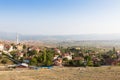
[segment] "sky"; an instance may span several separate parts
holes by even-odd
[[[90,34],[105,34],[120,33],[120,0],[0,0],[0,31],[5,32],[19,33],[23,34],[38,35],[67,35]]]

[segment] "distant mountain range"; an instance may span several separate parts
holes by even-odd
[[[63,41],[67,40],[65,41],[69,40],[67,41],[72,40],[79,40],[77,41],[82,40],[120,40],[120,34],[88,34],[74,35],[56,35],[52,36],[42,35],[25,35],[19,34],[19,39],[22,40],[59,40]],[[0,39],[3,40],[16,40],[16,33],[1,32],[0,33]]]

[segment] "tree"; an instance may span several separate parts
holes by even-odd
[[[10,53],[13,57],[13,59],[18,59],[18,54],[17,56],[18,51],[11,51]]]
[[[35,50],[30,51],[28,52],[29,56],[32,56],[37,54],[37,51]]]
[[[52,51],[51,50],[47,50],[46,53],[46,58],[45,65],[48,66],[52,65],[53,55]]]
[[[26,49],[26,45],[23,45],[23,49]]]
[[[30,65],[37,65],[37,60],[34,56],[30,61]]]
[[[78,60],[77,63],[78,66],[85,66],[83,61],[82,60]]]
[[[87,66],[93,66],[93,64],[94,66],[93,61],[88,61],[87,64]]]
[[[48,60],[45,62],[45,66],[51,66],[52,64],[51,60]]]
[[[40,52],[42,53],[38,56],[37,57],[38,65],[48,66],[52,65],[53,55],[53,53],[54,55],[53,50],[49,49],[44,49],[44,50]]]
[[[117,53],[116,52],[115,47],[113,47],[113,54]]]
[[[117,59],[117,56],[115,47],[113,47],[113,53],[112,57],[113,59]]]
[[[43,54],[41,54],[35,58],[37,58],[37,65],[40,66],[43,64]]]
[[[91,56],[85,56],[85,61],[87,66],[93,66],[93,62]]]
[[[74,64],[73,60],[70,60],[69,63],[70,66],[73,66]]]
[[[41,58],[44,64],[46,61],[46,49],[44,49],[44,52],[43,50]]]
[[[63,58],[63,61],[64,65],[68,65],[69,63],[69,62],[68,58]]]
[[[101,66],[101,62],[99,61],[94,61],[93,64],[94,62],[94,67],[98,67]]]

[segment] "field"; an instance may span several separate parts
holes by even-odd
[[[116,66],[118,67],[110,66],[105,66],[103,67],[88,67],[84,68],[80,67],[72,67],[66,68],[68,67],[61,67],[63,68],[56,67],[51,69],[47,69],[31,70],[17,69],[10,71],[0,71],[0,80],[119,80],[120,78],[120,67]]]

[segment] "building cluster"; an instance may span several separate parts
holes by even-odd
[[[30,51],[31,51],[35,50],[38,54],[42,49],[40,47],[32,46],[25,46],[27,45],[22,44],[18,43],[20,44],[7,44],[0,42],[0,54],[4,53],[5,54],[9,55],[10,57],[14,57],[10,54],[13,52],[16,52],[14,53],[18,56],[18,60],[19,59],[23,58],[25,54],[26,54]],[[53,64],[57,66],[62,66],[63,64],[63,59],[66,58],[69,60],[72,60],[72,54],[68,53],[61,53],[61,51],[59,49],[55,48],[54,47],[54,51],[55,53],[53,59]],[[29,63],[31,58],[34,56],[33,54],[33,56],[25,57],[23,61],[26,63]],[[24,45],[26,48],[27,49],[24,49]]]

